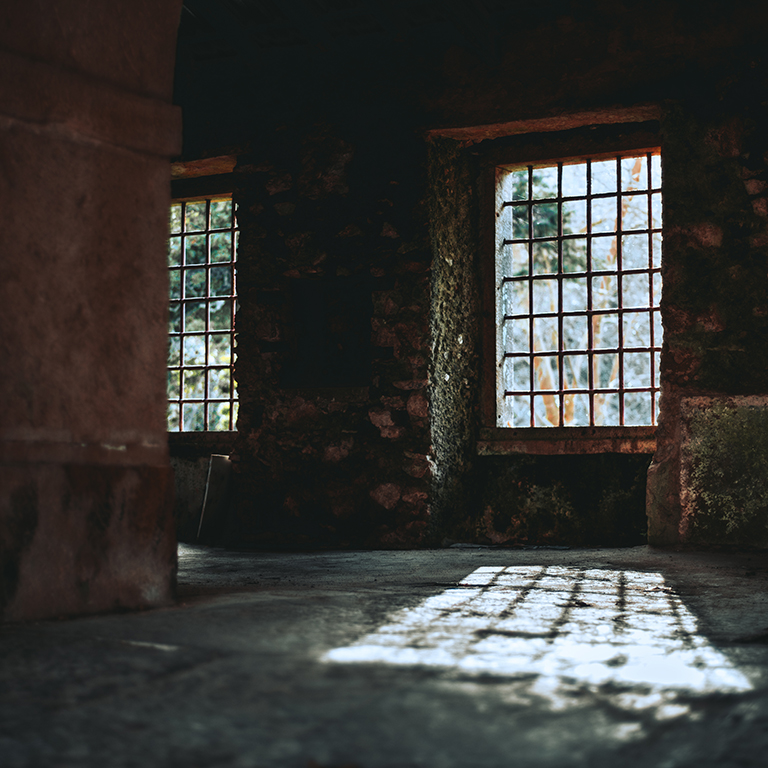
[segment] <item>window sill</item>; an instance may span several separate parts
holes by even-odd
[[[656,427],[565,427],[563,428],[487,428],[481,429],[477,447],[478,456],[521,454],[542,454],[546,455],[606,453],[651,454],[655,452],[656,444]]]

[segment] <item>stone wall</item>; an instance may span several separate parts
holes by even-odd
[[[241,408],[235,452],[238,500],[231,544],[254,546],[413,546],[459,539],[498,543],[638,543],[645,540],[645,511],[655,545],[692,542],[692,517],[700,513],[681,485],[696,475],[695,454],[685,454],[684,398],[693,398],[705,410],[732,396],[762,397],[768,392],[766,266],[766,63],[762,33],[768,18],[764,2],[737,0],[728,6],[659,1],[646,4],[498,4],[489,23],[464,25],[454,16],[317,46],[259,51],[271,75],[255,78],[256,64],[216,76],[215,63],[191,65],[179,75],[177,93],[186,110],[185,156],[190,159],[223,150],[240,154],[235,183],[241,228],[237,376]],[[484,297],[481,155],[513,135],[567,134],[654,120],[664,166],[664,262],[662,400],[656,451],[643,492],[654,438],[583,448],[546,449],[541,456],[482,448],[484,327],[491,310]],[[204,96],[199,93],[202,82],[216,83]],[[701,529],[698,544],[715,541]],[[709,430],[704,416],[693,429]]]
[[[432,523],[437,538],[475,539],[471,521],[477,517],[478,486],[476,445],[479,431],[479,397],[481,385],[481,291],[478,259],[479,253],[477,170],[458,142],[439,138],[430,142],[429,175],[430,231],[433,251],[432,274],[430,394],[432,402],[431,429],[434,470],[431,501]]]
[[[587,441],[570,446],[545,428],[539,437],[549,455],[526,453],[523,445],[505,445],[505,437],[487,429],[495,420],[493,412],[488,418],[480,401],[490,398],[493,411],[494,361],[484,361],[483,333],[493,330],[493,291],[485,290],[484,281],[494,277],[483,229],[490,218],[483,210],[484,167],[495,162],[499,146],[534,158],[576,142],[582,151],[626,136],[619,125],[607,132],[588,130],[525,135],[520,151],[514,147],[520,142],[502,138],[463,143],[450,138],[434,138],[430,143],[430,224],[433,248],[431,333],[433,354],[430,385],[434,476],[430,501],[435,538],[448,543],[455,540],[500,545],[542,544],[559,545],[611,544],[630,545],[645,541],[645,479],[650,457],[646,449],[635,455],[602,452]]]
[[[689,450],[691,435],[699,442],[710,429],[721,436],[723,452],[736,455],[748,451],[752,458],[741,465],[741,473],[728,473],[717,490],[724,516],[731,503],[743,508],[739,486],[756,485],[755,468],[768,466],[763,440],[754,440],[754,426],[768,388],[768,263],[765,256],[768,243],[768,177],[766,132],[768,115],[762,95],[768,83],[768,61],[754,55],[748,60],[729,66],[682,101],[670,106],[663,122],[664,148],[664,302],[665,348],[662,361],[662,401],[657,452],[649,475],[648,504],[651,540],[655,543],[748,541],[754,544],[765,542],[768,504],[761,513],[763,521],[760,536],[755,537],[754,525],[730,525],[727,538],[713,533],[715,526],[696,527],[693,520],[703,508],[693,501],[702,497],[682,486],[699,476],[702,454]],[[730,396],[751,396],[748,419],[721,430],[726,418],[717,415]],[[699,416],[692,422],[686,404],[694,402]],[[710,517],[719,513],[709,504],[705,514]]]
[[[234,453],[237,500],[230,546],[413,546],[424,542],[428,525],[428,406],[426,394],[428,357],[429,253],[425,207],[418,193],[424,188],[422,147],[407,132],[392,136],[384,149],[376,132],[362,134],[327,126],[313,126],[300,135],[278,134],[238,160],[235,198],[239,222],[237,346],[236,375],[240,405],[237,442]]]

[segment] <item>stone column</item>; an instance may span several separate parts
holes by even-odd
[[[0,9],[0,271],[0,618],[16,620],[158,605],[171,600],[175,573],[175,539],[171,512],[165,412],[165,376],[167,291],[165,257],[169,195],[169,157],[180,152],[180,112],[170,105],[175,43],[181,0],[137,0],[95,3],[84,0],[16,0]]]

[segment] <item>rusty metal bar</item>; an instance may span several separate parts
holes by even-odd
[[[221,201],[214,197],[180,201],[180,230],[169,235],[169,244],[175,240],[179,242],[179,263],[169,266],[169,275],[178,274],[179,296],[168,299],[171,310],[178,309],[179,330],[169,330],[169,339],[179,342],[178,362],[166,366],[176,382],[169,381],[169,407],[178,411],[175,418],[169,412],[169,429],[176,431],[189,431],[189,427],[195,429],[195,425],[187,422],[187,406],[195,406],[203,431],[216,430],[233,430],[237,398],[235,390],[233,365],[234,347],[234,325],[236,306],[236,247],[238,231],[233,203],[229,200],[230,207],[227,227],[212,226],[212,205]],[[210,372],[229,371],[229,393],[227,397],[213,396]],[[211,235],[231,233],[225,260],[212,261]],[[211,308],[219,301],[229,301],[227,328],[217,329],[211,326]],[[205,238],[202,261],[196,264],[187,262],[186,240],[192,237]],[[202,229],[188,229],[187,218],[188,206],[204,204],[204,225]],[[194,304],[202,306],[202,328],[186,330],[186,308]],[[185,356],[185,341],[191,338],[200,338],[202,348],[200,354],[204,362],[188,362]],[[229,274],[223,277],[231,283],[226,292],[213,295],[212,274],[213,269],[227,269]],[[190,270],[201,270],[204,278],[200,286],[202,290],[200,296],[189,296],[186,275]],[[185,375],[188,371],[202,374],[202,394],[185,394]],[[212,341],[214,337],[229,340],[221,350],[230,358],[229,364],[211,362]],[[224,421],[212,424],[210,406],[229,402],[229,411]],[[178,386],[178,394],[172,398],[170,390],[174,383]]]
[[[501,360],[528,360],[527,387],[515,378],[513,388],[503,385],[497,397],[523,399],[520,407],[527,408],[527,417],[519,412],[517,427],[536,427],[538,401],[545,421],[561,428],[567,424],[566,396],[588,395],[588,426],[600,425],[596,395],[616,394],[615,413],[620,428],[628,421],[626,395],[649,393],[650,402],[635,401],[632,421],[651,426],[657,422],[657,358],[661,345],[655,325],[659,302],[653,281],[660,272],[654,239],[662,231],[653,221],[653,195],[661,191],[653,185],[653,159],[658,153],[615,155],[612,181],[603,193],[593,188],[593,164],[591,160],[576,164],[584,167],[585,194],[564,195],[563,162],[535,168],[528,164],[518,185],[525,182],[526,198],[501,201],[501,209],[510,209],[510,233],[501,242],[502,246],[525,246],[527,253],[527,274],[502,274],[500,285],[521,286],[527,295],[527,307],[503,307],[499,334],[506,322],[519,321],[526,323],[528,342],[526,349],[504,349]],[[564,204],[573,201],[584,202],[585,228],[577,232],[566,232]],[[566,309],[565,279],[584,280],[586,308]],[[583,242],[585,263],[579,271],[566,271],[565,245],[574,239]],[[533,197],[537,182],[533,171],[557,171],[557,187],[552,196]],[[566,319],[584,317],[586,325],[586,346],[571,347],[574,339],[567,339]],[[633,240],[633,263],[626,260],[624,236],[647,238],[646,260],[638,265],[637,240]],[[615,225],[606,227],[612,214],[603,212],[594,231],[593,206],[599,200],[615,201]],[[598,347],[597,327],[604,320],[615,325],[616,344]],[[551,259],[545,256],[543,271],[537,272],[535,250],[551,243],[556,250],[557,266],[553,275]],[[557,212],[556,233],[547,233],[535,216],[546,222],[551,210],[534,208],[538,204],[554,205]],[[576,379],[569,384],[567,366],[570,358],[572,376],[581,376],[574,367],[577,356],[586,360],[586,387]],[[543,332],[558,337],[537,347],[537,321],[548,320],[555,324]],[[527,215],[526,238],[515,231],[515,210],[524,210]],[[644,198],[645,222],[640,219],[624,221],[626,214],[643,210],[629,205],[630,197],[635,204]],[[633,189],[632,177],[640,171],[640,160],[644,161],[644,188]],[[632,338],[642,345],[630,346],[631,318],[646,318]],[[645,290],[635,276],[648,277],[647,301],[638,301],[638,291]],[[597,304],[595,279],[601,281],[600,293],[607,298],[607,306]],[[595,262],[595,243],[605,248],[602,265]],[[622,160],[637,159],[634,169],[623,171]],[[581,291],[572,283],[569,289],[571,299]],[[556,363],[556,375],[551,367],[543,368],[545,359]],[[622,172],[630,173],[629,183],[623,185]],[[546,285],[552,285],[547,300]],[[516,367],[508,368],[516,378]],[[537,295],[544,305],[535,304]]]

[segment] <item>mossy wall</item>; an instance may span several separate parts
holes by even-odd
[[[433,467],[431,506],[433,537],[438,540],[466,527],[466,523],[477,514],[476,444],[479,425],[480,351],[480,290],[478,266],[478,217],[474,167],[458,143],[449,139],[436,139],[429,144],[430,232],[433,255],[430,323],[431,341],[430,386],[430,421]]]
[[[646,535],[645,495],[646,475],[650,457],[645,455],[600,454],[576,456],[530,456],[484,457],[480,466],[480,484],[483,501],[482,516],[474,521],[475,528],[466,532],[476,540],[499,544],[529,544],[630,546],[644,543]]]
[[[596,1],[585,3],[491,4],[484,23],[466,24],[451,11],[415,21],[402,4],[390,8],[396,23],[338,35],[325,46],[298,44],[240,51],[237,58],[194,59],[194,40],[180,46],[176,96],[185,113],[185,157],[238,154],[233,184],[240,226],[236,375],[241,404],[234,458],[238,500],[230,544],[246,546],[418,546],[456,539],[497,542],[628,543],[642,541],[643,475],[650,455],[478,456],[483,355],[480,326],[493,310],[481,301],[480,155],[506,132],[561,131],[586,119],[611,125],[636,109],[638,120],[659,119],[664,173],[664,262],[662,400],[656,454],[648,473],[649,540],[660,545],[686,542],[693,530],[683,505],[683,399],[768,393],[768,132],[766,58],[763,51],[768,5],[752,0],[700,3],[666,0],[634,5]]]
[[[687,539],[695,543],[714,543],[743,546],[768,546],[768,398],[762,397],[707,398],[685,398],[682,404],[684,440],[681,448],[683,527]]]

